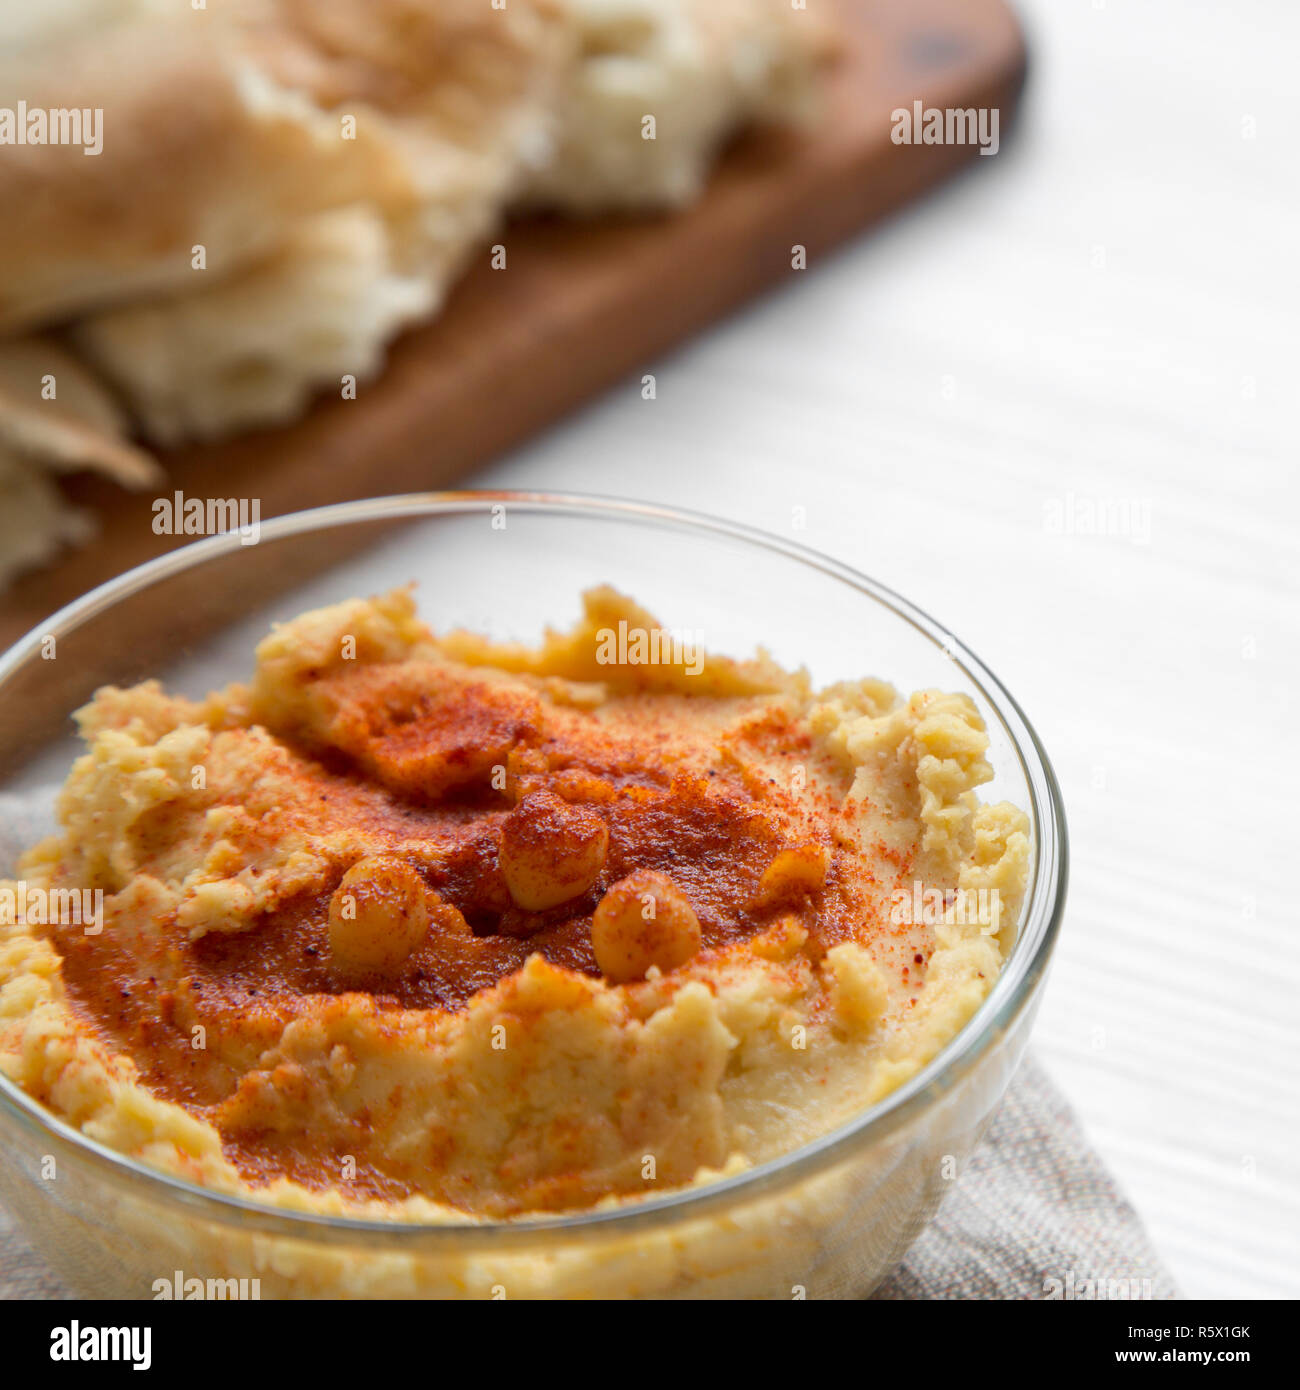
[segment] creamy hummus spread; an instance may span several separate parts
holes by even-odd
[[[204,1186],[304,1210],[432,1221],[579,1209],[701,1183],[797,1148],[883,1098],[951,1041],[989,992],[1009,946],[1028,868],[1028,821],[1014,806],[981,804],[973,790],[991,777],[982,722],[968,697],[927,691],[906,698],[873,679],[818,691],[762,654],[745,662],[624,638],[663,632],[653,617],[610,588],[587,593],[582,620],[533,649],[424,627],[406,590],[310,612],[273,630],[258,646],[253,678],[194,702],[156,684],[102,689],[77,717],[86,745],[58,800],[59,833],[30,851],[0,893],[0,1068],[53,1112],[107,1145]],[[29,907],[102,892],[98,925]]]

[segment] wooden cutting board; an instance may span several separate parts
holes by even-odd
[[[1021,30],[1004,0],[834,0],[844,40],[827,111],[811,133],[761,131],[745,137],[724,157],[701,202],[682,214],[579,222],[549,218],[513,222],[499,238],[508,248],[508,271],[493,271],[486,249],[438,319],[398,340],[382,378],[361,386],[356,401],[322,400],[296,425],[162,455],[173,485],[189,496],[260,498],[262,518],[351,498],[441,488],[549,423],[759,291],[796,273],[812,273],[827,249],[909,201],[977,156],[974,145],[894,145],[892,111],[911,107],[998,107],[1005,140],[1023,86],[1026,58]],[[98,537],[53,568],[24,577],[2,600],[0,647],[9,643],[86,590],[186,540],[153,534],[151,495],[124,495],[98,479],[83,478],[72,483],[73,500],[98,512],[103,524]],[[806,247],[808,270],[792,270],[792,246]]]

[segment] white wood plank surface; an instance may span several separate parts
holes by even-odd
[[[1037,0],[1024,6],[1034,51],[1032,83],[1019,134],[965,179],[669,359],[644,364],[659,379],[657,400],[641,400],[639,378],[475,481],[489,486],[560,487],[670,501],[788,532],[796,506],[808,513],[802,540],[877,575],[947,622],[1004,678],[1042,734],[1065,786],[1075,872],[1066,930],[1037,1032],[1037,1046],[1144,1216],[1185,1293],[1266,1297],[1300,1290],[1300,920],[1295,887],[1300,659],[1300,432],[1297,428],[1300,182],[1293,100],[1300,8],[1288,0],[1205,5],[1163,0]],[[1108,507],[1108,533],[1085,534],[1089,514]]]

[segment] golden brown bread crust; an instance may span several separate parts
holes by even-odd
[[[246,50],[275,80],[306,92],[325,110],[358,101],[398,119],[415,114],[436,120],[449,136],[468,144],[489,139],[504,109],[540,86],[547,72],[557,73],[570,48],[561,27],[563,12],[556,0],[514,0],[504,9],[495,9],[485,0],[279,0],[250,31]]]
[[[561,55],[547,0],[516,0],[503,12],[472,0],[435,4],[428,0],[326,0],[244,0],[233,9],[183,10],[169,20],[146,14],[56,43],[29,47],[0,62],[0,103],[103,108],[103,149],[96,157],[70,146],[6,146],[0,156],[0,330],[9,330],[188,285],[194,245],[206,248],[206,274],[217,278],[269,251],[306,215],[362,200],[395,219],[414,216],[440,144],[468,143],[487,153],[513,116],[512,100],[528,101]],[[357,117],[345,139],[343,115]]]

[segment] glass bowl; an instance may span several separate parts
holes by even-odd
[[[949,632],[881,584],[788,540],[658,505],[549,494],[452,492],[368,500],[299,513],[264,524],[255,544],[235,532],[202,540],[132,571],[64,608],[0,659],[0,794],[38,826],[75,752],[69,716],[102,683],[124,685],[154,675],[191,696],[249,673],[253,644],[272,622],[318,605],[416,580],[420,615],[436,629],[460,625],[503,639],[532,639],[577,617],[580,590],[605,581],[632,595],[669,628],[687,629],[709,649],[744,657],[763,645],[786,667],[807,666],[816,685],[875,675],[906,691],[931,687],[968,692],[987,721],[995,779],[981,795],[1016,802],[1032,819],[1030,876],[1013,949],[984,1006],[927,1067],[855,1120],[776,1160],[688,1190],[564,1216],[422,1225],[325,1217],[221,1195],[151,1169],[89,1140],[0,1077],[0,1195],[58,1274],[83,1296],[151,1298],[160,1279],[245,1280],[262,1297],[859,1297],[868,1294],[903,1257],[982,1134],[1023,1053],[1063,911],[1068,869],[1065,824],[1058,785],[1034,730],[991,672]]]

